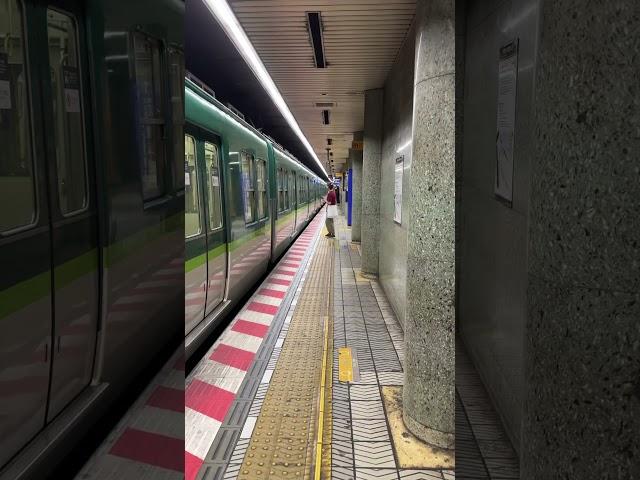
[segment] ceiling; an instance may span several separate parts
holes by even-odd
[[[228,0],[236,16],[307,138],[327,170],[327,139],[332,138],[331,150],[336,172],[341,171],[348,157],[354,133],[363,129],[364,113],[364,90],[382,87],[413,20],[416,0]],[[211,87],[224,102],[230,102],[266,132],[311,168],[318,172],[315,162],[287,124],[201,0],[187,0],[185,32],[187,68]],[[324,50],[327,68],[316,68],[305,12],[321,12]],[[322,112],[325,108],[330,111],[330,125],[323,125]],[[317,107],[316,102],[333,103],[331,107]]]
[[[354,132],[363,130],[364,90],[382,87],[389,71],[403,43],[414,16],[416,0],[230,0],[230,5],[239,21],[302,129],[321,161],[326,161],[327,137],[332,139],[333,160],[337,171],[347,159]],[[316,69],[305,12],[321,12],[326,63],[326,69]],[[330,108],[330,125],[322,125],[322,107],[316,107],[315,102],[334,102],[335,106]]]

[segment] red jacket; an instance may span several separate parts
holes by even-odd
[[[336,205],[336,195],[335,190],[330,190],[327,195],[327,203],[330,205]]]

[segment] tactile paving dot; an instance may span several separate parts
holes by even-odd
[[[237,480],[251,480],[272,478],[293,478],[308,479],[311,474],[315,441],[316,423],[324,338],[324,322],[331,309],[333,266],[333,254],[331,242],[321,239],[306,276],[305,282],[296,305],[287,336],[277,361],[248,449]],[[249,456],[256,451],[263,453],[259,459]]]

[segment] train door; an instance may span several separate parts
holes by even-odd
[[[0,279],[0,468],[43,428],[45,424],[51,362],[52,305],[51,284],[51,239],[47,196],[46,167],[41,127],[40,94],[37,79],[37,70],[40,59],[32,52],[27,52],[27,31],[31,36],[31,25],[26,20],[33,12],[19,0],[2,0],[0,4],[0,69],[0,263],[2,267]]]
[[[222,167],[220,143],[216,141],[215,136],[204,134],[202,145],[204,168],[204,184],[206,200],[207,256],[207,295],[205,312],[206,316],[212,311],[224,300],[227,274],[227,247],[224,223]]]
[[[191,127],[187,125],[185,129],[185,265],[185,335],[204,319],[204,313],[206,302],[207,268],[207,249],[206,228],[204,218],[204,196],[202,192],[201,169],[197,167],[201,163],[197,156],[202,154],[198,151],[197,131]]]
[[[47,57],[42,57],[41,84],[43,95],[43,131],[46,132],[46,155],[48,172],[53,276],[54,312],[51,377],[48,412],[48,420],[56,415],[90,383],[93,368],[99,313],[99,260],[97,199],[91,129],[91,103],[89,99],[89,64],[86,45],[86,32],[82,23],[84,2],[76,0],[57,0],[44,3],[41,8],[43,49]]]
[[[292,201],[292,207],[294,210],[294,219],[292,235],[293,237],[296,234],[298,225],[298,215],[299,199],[297,181],[297,175],[295,171],[292,171],[292,184],[293,188]]]

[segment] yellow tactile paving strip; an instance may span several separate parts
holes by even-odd
[[[333,260],[333,242],[321,237],[292,317],[287,336],[280,355],[238,476],[238,480],[253,480],[273,478],[283,479],[290,478],[311,479],[314,474],[316,435],[324,348],[326,327],[332,339],[331,311]],[[331,450],[323,448],[323,472],[329,471],[326,452]],[[325,405],[330,405],[331,394],[330,389],[325,390]],[[327,431],[330,435],[331,427],[324,426],[323,438],[328,444]],[[329,364],[325,372],[329,376],[332,370]],[[324,415],[330,419],[331,411]]]

